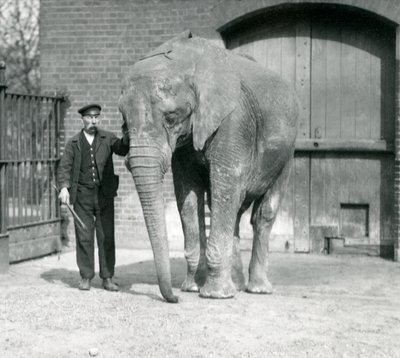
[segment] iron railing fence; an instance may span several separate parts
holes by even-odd
[[[4,233],[11,228],[20,228],[50,221],[59,220],[60,215],[56,192],[53,187],[56,183],[56,171],[60,156],[60,125],[62,106],[65,97],[59,96],[45,96],[8,93],[5,84],[5,64],[0,62],[0,208],[1,212],[0,233]]]

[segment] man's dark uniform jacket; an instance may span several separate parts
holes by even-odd
[[[68,188],[70,195],[70,203],[74,205],[74,209],[88,229],[84,230],[75,224],[77,262],[82,278],[90,279],[94,277],[94,230],[96,234],[101,278],[110,278],[114,275],[115,257],[114,226],[114,198],[117,194],[118,184],[118,177],[114,173],[112,154],[114,153],[123,156],[129,152],[129,144],[124,142],[123,138],[119,139],[112,133],[98,129],[92,144],[89,144],[82,130],[68,141],[58,169],[58,183],[61,188]]]
[[[124,144],[123,139],[119,139],[112,133],[99,129],[96,135],[95,154],[95,158],[100,185],[99,189],[106,198],[117,196],[118,182],[118,176],[114,175],[114,170],[112,156],[113,153],[124,156],[129,152],[129,144]],[[68,188],[70,193],[70,203],[73,204],[76,200],[79,177],[81,165],[81,151],[80,136],[84,134],[81,131],[68,141],[59,167],[58,180],[60,189],[64,187]]]

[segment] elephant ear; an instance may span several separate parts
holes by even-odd
[[[195,150],[202,150],[207,140],[218,128],[224,119],[228,117],[235,109],[239,103],[240,89],[240,80],[235,69],[233,68],[231,59],[232,57],[225,48],[223,49],[212,44],[208,41],[200,38],[191,39],[192,44],[201,49],[200,53],[195,61],[196,63],[193,79],[197,97],[197,105],[192,118],[193,143]]]

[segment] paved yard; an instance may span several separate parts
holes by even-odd
[[[179,287],[184,278],[186,267],[182,253],[171,253],[174,288],[180,299],[180,304],[167,304],[159,293],[151,251],[118,250],[116,280],[121,286],[121,292],[111,293],[103,290],[98,276],[93,282],[93,287],[88,293],[77,290],[78,276],[74,250],[60,256],[52,256],[11,266],[8,274],[0,276],[0,357],[112,357],[342,357],[400,357],[400,264],[378,258],[349,256],[329,256],[274,254],[270,256],[270,279],[276,289],[273,295],[250,295],[240,291],[232,300],[205,300],[194,294],[180,292]],[[244,252],[244,261],[246,270],[250,253]]]

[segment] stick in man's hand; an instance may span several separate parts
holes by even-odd
[[[83,230],[87,230],[87,229],[86,225],[85,225],[77,214],[70,205],[70,204],[66,202],[61,204],[65,204],[67,206],[74,218],[76,220]],[[60,192],[57,186],[53,185],[54,188],[57,192],[58,193]]]

